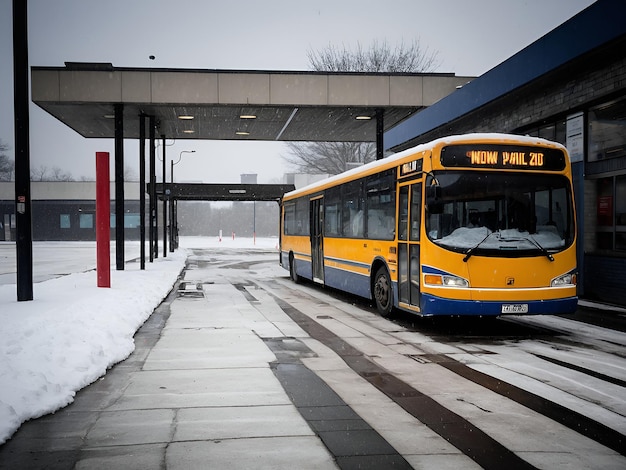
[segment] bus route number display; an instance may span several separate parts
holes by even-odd
[[[549,170],[558,171],[565,169],[565,156],[562,150],[552,148],[528,146],[478,145],[461,145],[444,147],[441,151],[441,164],[447,167],[506,169]]]
[[[400,178],[414,173],[421,172],[423,167],[423,159],[413,160],[405,163],[400,166]]]

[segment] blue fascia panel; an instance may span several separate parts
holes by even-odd
[[[570,61],[601,46],[626,35],[626,3],[622,0],[598,0],[598,1],[505,61],[440,101],[400,123],[384,134],[384,150],[392,149],[464,115],[564,65]]]

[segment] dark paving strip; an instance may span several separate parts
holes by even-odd
[[[622,387],[626,387],[626,381],[614,377],[608,376],[599,372],[579,366],[553,358],[546,356],[538,354],[533,354],[537,357],[544,360],[563,367],[580,372],[593,377]]]
[[[473,369],[459,362],[444,355],[426,355],[425,357],[438,364],[473,382],[491,390],[549,418],[621,454],[626,456],[626,436],[607,426],[577,412],[534,394]]]
[[[312,337],[329,347],[339,355],[351,368],[407,411],[485,469],[532,469],[536,468],[502,445],[465,419],[447,409],[431,398],[423,394],[387,372],[382,368],[368,359],[359,351],[330,331],[301,312],[282,299],[273,297],[281,309]]]
[[[243,294],[247,301],[252,302],[258,302],[258,298],[257,300],[246,288],[246,286],[250,286],[252,284],[233,283],[233,286],[239,291]]]
[[[270,338],[263,340],[277,357],[277,361],[271,364],[273,372],[300,413],[333,455],[339,467],[346,470],[357,469],[378,469],[383,468],[406,469],[412,468],[404,458],[376,431],[372,428],[323,381],[313,372],[301,363],[300,357],[310,357],[315,355],[305,344],[294,338]]]

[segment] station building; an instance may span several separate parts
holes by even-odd
[[[92,241],[96,240],[95,220],[96,200],[96,182],[31,182],[32,216],[32,231],[33,241],[66,241],[83,240]],[[14,241],[16,237],[15,202],[14,184],[10,182],[0,182],[0,241]],[[140,227],[139,202],[140,189],[138,183],[126,182],[125,187],[124,220],[125,231],[128,239],[138,240]],[[110,222],[112,238],[115,234],[115,202],[113,198],[110,203]],[[110,194],[114,196],[114,187],[111,183]]]
[[[444,136],[477,132],[500,132],[536,136],[559,142],[566,146],[572,158],[578,227],[579,296],[587,298],[626,306],[626,3],[621,0],[600,0],[496,67],[430,107],[404,121],[385,133],[385,148],[394,152]]]

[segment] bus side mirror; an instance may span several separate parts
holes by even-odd
[[[434,184],[426,187],[426,202],[427,208],[430,214],[441,214],[443,211],[443,206],[441,186]]]

